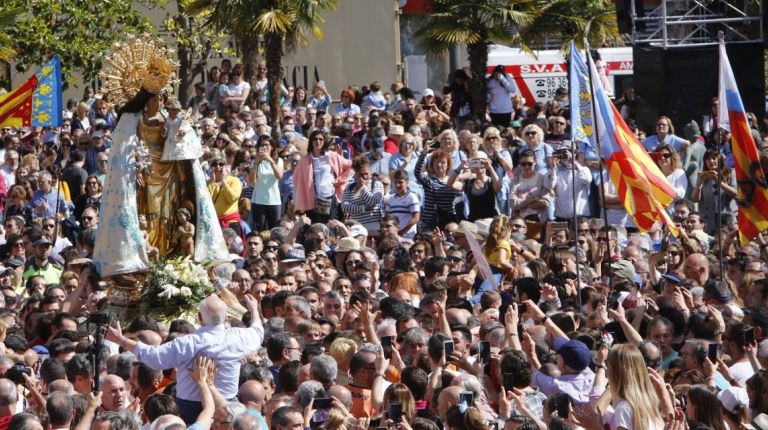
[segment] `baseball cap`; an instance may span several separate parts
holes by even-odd
[[[725,282],[713,279],[709,279],[703,286],[706,294],[712,299],[720,303],[725,303],[731,300],[732,298],[730,290]]]
[[[746,389],[739,387],[730,387],[718,392],[717,398],[725,409],[732,413],[734,413],[739,406],[749,406],[749,398]]]
[[[425,97],[430,96],[434,96],[434,91],[431,89],[428,88],[423,91],[423,96]]]
[[[350,232],[351,236],[355,237],[358,236],[368,236],[368,232],[366,228],[361,225],[357,224],[350,227]]]
[[[554,342],[555,351],[562,357],[567,366],[577,372],[584,370],[589,364],[591,357],[590,349],[582,342],[577,340],[572,340],[564,338],[557,338]]]
[[[52,244],[50,240],[45,236],[41,236],[33,242],[33,246],[50,245]]]
[[[300,246],[295,246],[288,250],[285,254],[282,260],[280,260],[281,263],[285,263],[302,262],[306,261],[306,258],[304,248]]]
[[[636,275],[634,267],[631,261],[622,259],[611,264],[611,268],[613,269],[613,275],[618,277],[623,278],[631,282],[635,282],[635,275]]]
[[[683,282],[682,278],[678,275],[674,273],[669,273],[661,275],[661,278],[677,284],[681,284]]]

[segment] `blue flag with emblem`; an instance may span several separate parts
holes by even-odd
[[[570,81],[569,90],[570,117],[572,139],[574,142],[583,143],[595,150],[594,123],[591,90],[588,68],[582,59],[574,42],[572,40],[570,46],[569,77]]]
[[[60,127],[63,123],[61,63],[58,56],[54,56],[49,62],[39,69],[36,75],[38,79],[38,83],[32,95],[32,107],[31,124],[34,126],[51,127]]]

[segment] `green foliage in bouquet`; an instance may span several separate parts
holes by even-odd
[[[177,319],[183,315],[195,315],[200,302],[216,291],[209,278],[205,265],[196,263],[190,257],[180,257],[176,259],[154,263],[149,270],[146,285],[142,292],[139,307],[141,314],[152,316],[160,320],[171,321]]]

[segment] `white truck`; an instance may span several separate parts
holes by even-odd
[[[567,62],[563,52],[556,50],[537,51],[535,56],[520,49],[497,45],[490,45],[488,53],[487,73],[490,74],[497,65],[503,65],[507,74],[513,77],[519,93],[525,100],[527,105],[531,106],[537,102],[546,102],[554,98],[555,92],[558,87],[568,88]],[[619,48],[606,48],[598,50],[607,68],[606,72],[612,93],[619,97],[624,90],[632,86],[633,64],[632,48],[627,47]]]

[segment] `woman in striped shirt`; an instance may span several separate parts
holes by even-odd
[[[349,214],[352,219],[361,223],[368,231],[370,236],[378,236],[380,228],[382,213],[384,190],[383,183],[371,174],[369,161],[368,157],[364,155],[356,156],[352,163],[352,167],[355,173],[354,178],[354,182],[350,184],[345,188],[342,199],[342,206],[345,214]]]
[[[443,150],[437,150],[430,152],[434,149],[430,145],[427,150],[423,151],[417,161],[414,170],[414,174],[424,190],[424,201],[419,231],[430,231],[437,227],[444,228],[446,223],[457,220],[454,208],[454,202],[461,194],[447,185],[452,162],[450,154]],[[428,152],[432,153],[427,168],[428,175],[423,175],[424,162]]]

